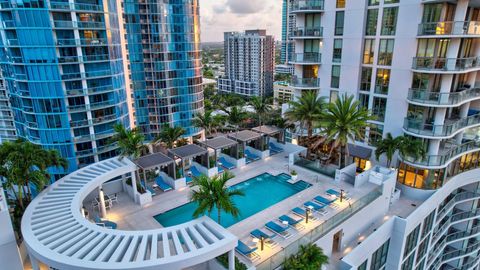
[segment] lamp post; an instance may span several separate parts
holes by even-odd
[[[340,202],[344,201],[343,200],[344,195],[344,191],[342,188],[340,191]]]
[[[260,242],[261,246],[260,247],[262,248],[260,248],[262,252],[264,249],[264,244],[265,238],[262,236],[261,235]]]
[[[309,217],[309,216],[313,208],[313,206],[309,205],[311,206],[307,206],[306,209],[306,222],[308,225]]]

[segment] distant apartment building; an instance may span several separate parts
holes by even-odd
[[[227,32],[224,34],[225,76],[218,79],[218,88],[220,92],[227,93],[233,93],[245,96],[263,96],[270,95],[273,91],[274,58],[275,50],[274,40],[273,36],[267,35],[265,30],[248,30],[244,33],[234,32]]]
[[[17,139],[15,126],[14,125],[14,118],[12,110],[8,92],[6,87],[6,83],[1,72],[0,73],[0,143],[8,141],[12,141]]]
[[[294,69],[295,68],[291,65],[281,64],[275,66],[275,74],[292,74]]]
[[[287,103],[293,99],[293,93],[294,89],[290,86],[288,82],[284,82],[280,81],[278,82],[274,82],[274,103],[278,105],[283,105],[281,104]]]
[[[281,45],[280,64],[289,65],[288,62],[289,57],[295,52],[295,43],[290,37],[295,27],[296,19],[295,13],[290,12],[291,10],[292,0],[283,0],[282,7],[282,36]]]

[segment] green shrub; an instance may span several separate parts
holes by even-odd
[[[226,254],[224,254],[216,258],[219,263],[223,266],[228,269],[228,253]],[[238,270],[247,270],[247,266],[241,262],[239,260],[236,256],[235,258],[235,269]]]
[[[323,265],[328,264],[328,257],[324,254],[322,249],[314,244],[310,243],[310,244],[300,246],[300,249],[298,253],[287,258],[285,260],[283,264],[283,270],[319,270]]]

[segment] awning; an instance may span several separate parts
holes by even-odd
[[[171,154],[183,160],[186,159],[194,157],[208,153],[207,149],[195,144],[190,144],[176,148],[167,150],[171,153]]]
[[[348,152],[350,156],[357,157],[363,159],[370,159],[372,153],[372,149],[362,146],[356,145],[349,143],[348,146]]]
[[[143,169],[148,169],[152,168],[165,166],[170,164],[174,162],[172,158],[169,157],[162,153],[158,152],[159,153],[156,153],[145,156],[139,158],[134,161],[135,164]]]
[[[275,126],[264,125],[252,128],[252,132],[253,131],[270,136],[272,136],[278,134],[282,132],[282,129],[279,128]]]
[[[236,145],[238,143],[237,142],[231,139],[227,138],[223,136],[219,136],[199,143],[207,147],[214,149],[214,150],[223,149],[229,148]]]
[[[228,135],[229,138],[242,142],[248,142],[261,138],[262,135],[256,132],[254,132],[250,130],[242,130],[244,131],[234,132],[233,132],[229,134]]]

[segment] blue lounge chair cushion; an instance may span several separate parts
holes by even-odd
[[[149,186],[144,187],[146,188],[146,190],[150,192],[152,196],[155,196],[156,194],[156,192]]]
[[[193,182],[193,178],[192,177],[188,177],[187,175],[186,180],[186,184],[189,184]]]
[[[257,247],[251,248],[249,247],[245,244],[242,241],[238,240],[238,244],[236,248],[236,250],[244,255],[248,255],[254,252],[258,249]]]
[[[318,211],[327,206],[325,205],[321,205],[314,203],[310,201],[306,202],[303,204],[307,207],[312,206],[314,210]]]
[[[274,152],[278,152],[278,153],[283,151],[283,149],[278,147],[272,143],[270,141],[269,146],[270,150],[273,150]]]
[[[223,173],[224,171],[223,167],[219,166],[221,167],[218,167],[218,173]]]
[[[340,196],[341,194],[341,193],[333,189],[330,189],[326,191],[326,193],[331,195]]]
[[[161,189],[164,191],[167,191],[172,190],[172,187],[171,187],[162,180],[164,179],[160,176],[158,176],[155,180],[155,182],[159,187]]]
[[[287,227],[283,227],[272,221],[271,221],[267,223],[266,222],[265,226],[270,229],[274,231],[274,232],[281,233],[285,232],[287,229]]]
[[[279,217],[279,220],[283,221],[287,221],[289,225],[295,225],[301,222],[302,220],[303,222],[303,218],[298,219],[294,219],[289,216],[285,215],[283,215]]]
[[[252,153],[248,150],[245,150],[245,154],[247,158],[256,161],[254,160],[259,160],[260,158],[260,157]]]
[[[99,224],[103,224],[106,227],[110,228],[115,229],[117,228],[117,224],[114,222],[106,220],[102,220],[99,216],[95,216],[94,219],[95,223]]]
[[[258,229],[254,229],[256,230],[250,232],[251,235],[256,238],[260,239],[262,237],[265,239],[270,239],[274,237],[276,235],[269,235],[262,231]]]
[[[229,170],[234,169],[236,166],[229,162],[223,157],[220,157],[219,160],[222,164],[223,167]]]
[[[319,202],[323,204],[329,205],[335,201],[337,199],[330,200],[321,196],[316,196],[314,199]]]
[[[306,210],[299,207],[296,207],[292,209],[292,213],[293,212],[297,214],[302,216],[306,216]]]
[[[190,169],[191,172],[194,177],[199,177],[203,174],[202,173],[201,174],[199,170],[198,172],[198,169],[194,166],[193,165]]]

